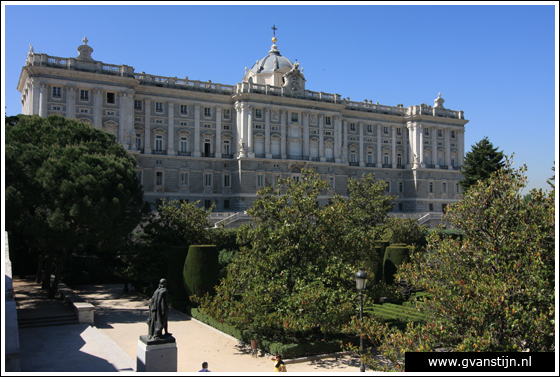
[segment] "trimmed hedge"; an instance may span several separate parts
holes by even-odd
[[[285,344],[271,341],[267,339],[258,339],[258,348],[270,354],[280,354],[285,359],[339,352],[341,351],[341,341],[348,343],[356,343],[360,340],[349,339],[341,339],[324,342],[313,342],[305,344]],[[190,311],[192,317],[213,327],[246,343],[250,343],[252,339],[250,332],[241,330],[222,322],[220,322],[210,317],[198,308],[191,308]]]
[[[386,248],[390,243],[387,241],[378,241],[370,252],[371,253],[370,258],[372,259],[364,261],[364,266],[369,272],[374,274],[373,279],[373,283],[376,283],[382,280],[383,276],[383,265],[385,252]]]
[[[171,306],[179,310],[185,310],[189,300],[183,281],[183,269],[189,248],[188,246],[168,246],[168,264],[167,279]]]
[[[394,284],[394,276],[397,270],[398,266],[409,261],[409,249],[406,244],[396,244],[388,246],[385,250],[383,265],[383,270],[385,282],[388,284]]]
[[[184,287],[189,297],[195,295],[200,298],[206,293],[214,294],[214,287],[219,284],[219,274],[220,268],[219,263],[218,250],[215,245],[190,245],[188,253],[184,262],[183,277]]]
[[[377,317],[390,326],[399,328],[400,329],[404,329],[409,322],[415,322],[422,323],[426,322],[427,318],[425,314],[421,313],[415,308],[408,306],[398,305],[387,303],[383,304],[376,304],[364,308],[364,314],[371,316]]]

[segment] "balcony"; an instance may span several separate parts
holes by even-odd
[[[191,156],[191,152],[185,151],[179,151],[178,154],[178,156]]]
[[[215,157],[215,153],[203,153],[202,152],[201,157],[213,158]]]

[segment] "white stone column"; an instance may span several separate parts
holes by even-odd
[[[406,127],[402,128],[403,136],[403,151],[404,149],[403,156],[403,165],[404,165],[406,169],[410,169],[408,156],[409,156],[408,136],[408,130]]]
[[[265,154],[266,158],[272,158],[271,149],[270,125],[270,110],[269,108],[265,108]]]
[[[421,168],[425,168],[424,155],[424,126],[419,124],[418,129],[419,140],[418,151],[419,163]]]
[[[378,124],[377,127],[377,158],[376,167],[381,168],[382,166],[382,144],[381,129],[381,125]]]
[[[434,168],[439,168],[438,157],[438,152],[437,154],[438,149],[437,134],[437,128],[435,127],[433,128],[432,129],[432,164],[436,167]]]
[[[343,120],[343,139],[342,143],[341,160],[342,163],[346,163],[346,162],[348,158],[347,152],[348,138],[348,121]]]
[[[246,150],[248,154],[248,157],[255,157],[253,145],[254,144],[253,125],[253,107],[247,105],[245,113],[247,118],[246,128],[247,130]]]
[[[450,130],[448,129],[444,129],[445,134],[445,165],[447,165],[449,170],[451,167],[451,163],[450,144]]]
[[[310,159],[310,155],[309,134],[309,113],[305,112],[303,114],[302,112],[303,122],[303,156],[308,157],[306,158]]]
[[[130,143],[132,143],[131,137],[131,133],[134,131],[133,126],[133,120],[132,116],[133,108],[132,96],[128,93],[122,92],[124,93],[120,93],[119,110],[119,128],[118,133],[119,137],[119,141],[123,146],[126,150],[130,150]]]
[[[461,131],[457,131],[457,136],[458,142],[457,140],[458,150],[458,165],[459,167],[463,165],[464,161],[464,132],[462,129]]]
[[[94,89],[93,92],[93,123],[94,127],[98,129],[102,129],[102,117],[103,99],[102,97],[103,91],[99,89]]]
[[[285,110],[281,110],[281,122],[280,126],[281,130],[281,151],[282,159],[286,159],[287,157],[286,147],[287,135],[286,137],[287,131],[287,111]]]
[[[319,140],[319,153],[320,161],[324,162],[325,161],[326,161],[324,150],[324,118],[325,118],[323,114],[320,114],[318,118],[319,124],[319,136],[318,134]]]
[[[177,154],[175,151],[174,146],[174,139],[175,134],[174,125],[174,103],[170,101],[169,103],[168,101],[168,140],[167,155],[173,156]]]
[[[396,168],[397,164],[396,157],[396,126],[392,125],[391,127],[392,137],[391,144],[392,144],[391,149],[392,155],[391,153],[391,158],[392,168]]]
[[[66,108],[66,118],[75,118],[76,98],[76,88],[72,87],[67,87]]]
[[[418,142],[417,137],[417,133],[416,124],[414,123],[409,122],[407,126],[407,127],[409,131],[409,138],[411,150],[411,160],[412,158],[411,164],[413,169],[415,169],[419,167],[418,165],[419,161],[417,148]]]
[[[336,164],[341,162],[341,144],[342,140],[341,133],[341,124],[342,122],[340,116],[336,116],[335,119],[335,126],[334,147],[334,154]]]
[[[32,113],[29,115],[39,115],[40,113],[40,96],[41,86],[39,82],[33,80],[32,85],[32,102],[31,109]]]
[[[221,158],[222,156],[222,137],[221,139],[222,131],[222,127],[221,123],[222,117],[222,108],[218,107],[216,107],[216,130],[215,151],[215,157],[217,158]]]
[[[47,100],[48,92],[47,94],[48,89],[46,84],[41,83],[40,86],[40,90],[39,99],[40,97],[39,104],[39,114],[42,118],[47,116]]]
[[[361,167],[365,166],[364,157],[364,137],[363,128],[364,124],[361,122],[358,123],[359,127],[359,156],[358,160],[359,164]]]
[[[200,146],[200,105],[195,103],[194,108],[194,133],[193,137],[194,147],[193,156],[196,157],[201,157]]]
[[[152,153],[151,148],[151,117],[150,113],[151,111],[151,101],[148,97],[144,101],[144,106],[145,104],[144,111],[145,116],[144,123],[145,133],[144,148],[144,154],[150,154]]]

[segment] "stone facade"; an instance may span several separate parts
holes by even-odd
[[[465,120],[463,112],[446,109],[440,94],[432,106],[385,106],[371,101],[355,102],[339,95],[307,90],[303,69],[280,54],[274,37],[270,52],[247,70],[239,84],[229,85],[135,72],[131,66],[109,64],[94,60],[91,56],[93,51],[85,37],[77,58],[62,58],[34,52],[31,45],[17,88],[22,94],[22,113],[43,115],[58,114],[85,122],[111,133],[136,158],[139,178],[144,187],[146,201],[156,202],[160,198],[200,201],[207,206],[216,201],[216,211],[235,212],[250,208],[260,187],[275,184],[279,178],[298,177],[303,168],[315,169],[332,187],[319,199],[323,205],[334,192],[347,196],[347,180],[373,171],[377,179],[387,181],[387,192],[399,197],[394,214],[419,217],[441,213],[447,204],[457,201],[461,194],[458,182],[462,177],[458,170],[463,161]]]

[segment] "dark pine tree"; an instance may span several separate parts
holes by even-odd
[[[461,187],[466,191],[480,180],[485,180],[489,178],[491,174],[504,166],[504,158],[503,151],[498,151],[498,147],[494,147],[487,137],[485,137],[476,144],[472,146],[472,150],[466,154],[463,165],[461,166],[460,170],[464,178],[460,183]]]

